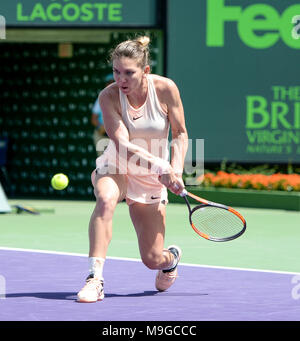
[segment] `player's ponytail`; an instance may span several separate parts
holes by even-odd
[[[147,36],[142,36],[140,37],[139,37],[135,40],[144,48],[148,48],[148,47],[150,43],[150,38]]]

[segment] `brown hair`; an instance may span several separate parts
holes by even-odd
[[[147,36],[141,36],[133,40],[127,40],[118,44],[116,48],[111,52],[110,57],[111,63],[115,59],[123,57],[131,58],[136,60],[139,66],[143,69],[145,66],[150,64],[149,49],[150,38]]]

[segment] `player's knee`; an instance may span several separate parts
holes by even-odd
[[[113,215],[117,202],[117,197],[112,195],[112,194],[107,193],[106,195],[98,196],[97,198],[96,205],[96,209],[100,215]]]

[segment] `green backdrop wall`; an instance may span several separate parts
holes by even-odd
[[[191,0],[170,0],[168,4],[168,44],[167,75],[177,83],[181,91],[190,138],[195,139],[199,138],[204,139],[205,161],[219,161],[224,159],[238,161],[300,162],[300,5],[298,0]]]
[[[157,21],[157,17],[156,13],[157,7],[157,0],[109,0],[103,1],[95,0],[91,1],[87,0],[78,0],[74,1],[64,0],[11,0],[1,4],[0,14],[5,16],[7,26],[23,26],[27,27],[42,26],[79,26],[83,27],[116,26],[140,26],[147,27],[156,25]]]

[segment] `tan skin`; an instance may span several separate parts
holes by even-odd
[[[155,161],[155,157],[147,151],[129,142],[129,133],[122,119],[119,97],[119,89],[126,94],[131,105],[138,108],[145,102],[147,94],[147,81],[145,75],[150,72],[150,67],[141,68],[136,60],[124,57],[113,61],[115,82],[101,92],[99,99],[103,114],[105,129],[109,138],[115,142],[116,146],[120,144],[126,147],[128,152],[128,158],[135,153],[142,159],[147,160],[150,165]],[[90,247],[89,256],[105,258],[112,234],[112,219],[117,203],[125,198],[127,181],[126,176],[122,174],[95,175],[95,170],[92,174],[92,181],[96,198],[96,205],[90,220],[89,231]],[[136,202],[129,206],[130,216],[137,234],[141,259],[146,266],[151,269],[165,269],[173,262],[173,255],[164,248],[166,209],[163,203],[145,204]],[[176,140],[172,153],[172,160],[167,173],[159,177],[160,182],[178,196],[184,188],[181,173],[183,169],[184,159],[187,148],[187,133],[185,125],[184,114],[179,92],[175,84],[169,79],[154,75],[154,83],[159,101],[162,108],[168,116],[172,132],[172,140]]]

